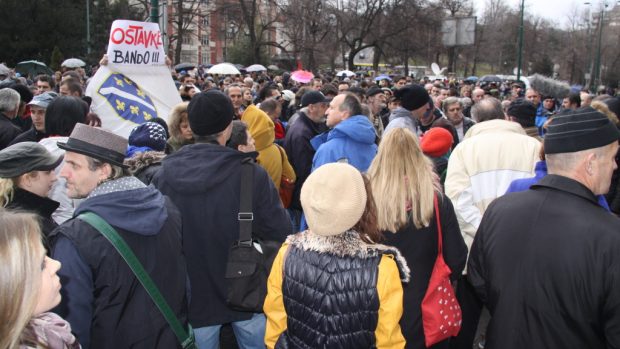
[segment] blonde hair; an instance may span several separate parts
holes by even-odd
[[[406,225],[411,219],[416,228],[428,226],[433,216],[434,207],[433,200],[435,193],[440,193],[439,184],[432,170],[433,166],[431,160],[424,156],[421,150],[416,136],[406,128],[395,128],[387,133],[383,138],[379,146],[378,152],[368,171],[377,209],[378,229],[395,232]]]
[[[0,207],[6,207],[13,199],[15,188],[20,187],[20,182],[26,177],[36,178],[38,175],[38,171],[30,171],[32,172],[25,173],[19,176],[11,178],[0,178]]]
[[[30,338],[25,338],[24,331],[29,321],[33,316],[37,304],[41,280],[42,266],[42,258],[45,251],[41,241],[42,235],[35,214],[15,212],[0,209],[0,348],[16,349],[21,342],[34,340]]]
[[[0,178],[0,207],[5,207],[12,201],[14,193],[15,188],[15,184],[13,178]]]
[[[183,139],[181,132],[180,125],[184,120],[188,120],[188,108],[189,102],[185,102],[178,104],[171,110],[168,125],[170,136],[173,140],[182,141]]]

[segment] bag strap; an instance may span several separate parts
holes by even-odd
[[[442,232],[440,216],[439,210],[438,199],[437,194],[434,194],[434,205],[438,235],[438,254],[442,254]]]
[[[284,163],[284,153],[283,155],[284,150],[280,145],[276,144],[275,144],[279,151],[281,156],[281,161],[283,165]]]
[[[240,207],[238,215],[239,225],[239,244],[252,246],[252,231],[253,213],[252,209],[253,181],[253,175],[254,169],[251,158],[247,158],[242,161],[240,192]]]
[[[92,212],[85,212],[80,214],[77,218],[86,222],[100,232],[111,243],[126,262],[149,295],[162,314],[181,344],[182,348],[194,348],[195,342],[192,326],[188,324],[188,331],[187,333],[160,292],[131,249],[120,235],[116,232],[117,231],[98,215]]]

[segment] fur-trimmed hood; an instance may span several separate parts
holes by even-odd
[[[138,153],[131,158],[125,159],[124,164],[127,165],[130,172],[132,174],[138,173],[140,170],[153,164],[161,163],[164,158],[167,155],[163,152],[151,151],[146,152]]]
[[[397,248],[380,244],[370,244],[363,241],[360,237],[358,231],[350,230],[338,235],[332,236],[321,236],[313,233],[309,230],[289,236],[285,242],[300,249],[307,251],[312,251],[320,253],[332,254],[339,257],[347,257],[368,258],[386,254],[393,255],[399,270],[401,281],[407,283],[410,279],[410,270],[405,259]]]

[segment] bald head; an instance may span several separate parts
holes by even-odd
[[[480,88],[477,88],[473,90],[472,95],[472,100],[474,104],[478,103],[479,102],[484,98],[485,92],[484,90]]]
[[[481,100],[477,103],[473,105],[471,110],[471,114],[475,121],[480,122],[497,119],[505,119],[505,115],[503,111],[501,103],[498,99],[492,97],[488,97]]]

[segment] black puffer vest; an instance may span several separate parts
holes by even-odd
[[[287,330],[279,337],[275,348],[374,348],[380,302],[376,286],[378,278],[378,267],[383,254],[393,254],[398,262],[405,263],[397,249],[379,245],[369,245],[361,241],[357,233],[350,231],[337,236],[323,237],[308,233],[302,233],[289,237],[288,242],[290,246],[285,257],[282,288],[283,300],[287,315]],[[400,269],[408,279],[407,266],[399,264]]]

